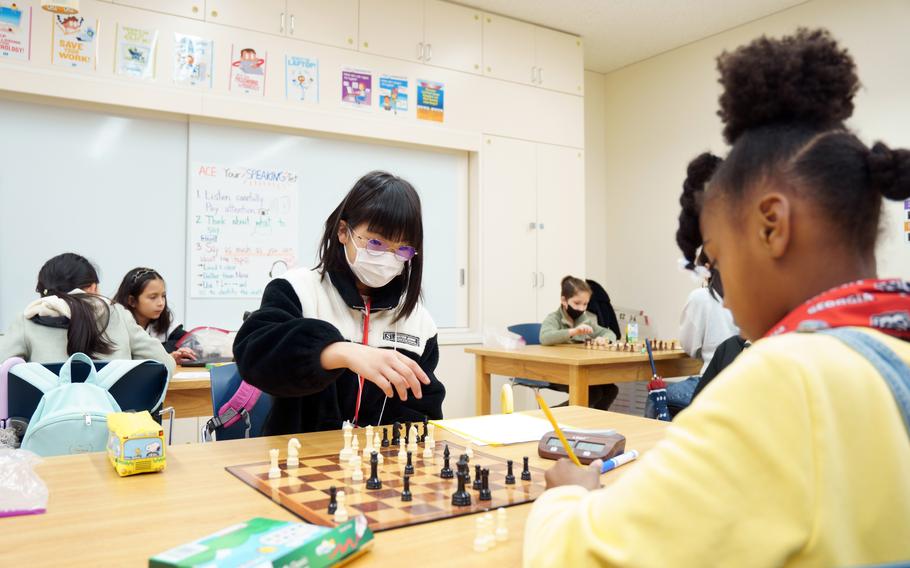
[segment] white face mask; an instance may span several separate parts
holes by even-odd
[[[351,242],[356,251],[355,261],[347,261],[353,273],[363,284],[372,288],[378,288],[383,287],[403,272],[405,262],[389,251],[382,252],[377,254],[357,246],[353,236],[350,236]],[[347,251],[344,258],[348,259]]]

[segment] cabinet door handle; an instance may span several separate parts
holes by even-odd
[[[425,61],[429,62],[432,58],[432,44],[426,44],[426,52]]]
[[[537,288],[537,272],[532,272],[531,277],[532,284],[532,288]]]
[[[285,33],[285,27],[286,17],[285,13],[281,13],[280,16],[280,33]]]
[[[295,30],[295,15],[291,13],[290,18],[290,34],[294,36]]]
[[[539,280],[540,284],[540,288],[543,288],[545,285],[545,280],[544,273],[542,272],[539,273],[540,277]]]
[[[424,44],[421,42],[417,44],[417,59],[422,61],[423,60]]]

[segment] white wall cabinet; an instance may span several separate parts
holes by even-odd
[[[288,26],[288,35],[295,38],[322,44],[351,49],[356,49],[358,30],[358,0],[287,0]]]
[[[581,38],[493,14],[485,14],[483,18],[483,69],[485,75],[492,77],[531,85],[577,95],[583,94],[583,52]]]
[[[203,20],[205,15],[205,0],[114,0],[114,4],[123,5],[153,11],[185,17],[199,20]]]
[[[359,50],[365,52],[413,61],[420,61],[422,57],[423,25],[423,0],[360,0],[360,41]]]
[[[286,8],[286,0],[259,0],[252,2],[245,0],[206,0],[206,9],[205,20],[213,23],[268,33],[284,35],[289,26],[289,20]]]
[[[481,158],[482,297],[484,326],[501,330],[512,324],[540,321],[559,304],[561,278],[568,274],[584,278],[585,242],[583,152],[577,149],[485,135]]]

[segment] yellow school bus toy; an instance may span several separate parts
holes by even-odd
[[[166,463],[164,437],[162,428],[147,411],[137,413],[111,413],[107,415],[109,434],[107,449],[109,459],[120,476],[126,476],[141,473],[164,471]]]

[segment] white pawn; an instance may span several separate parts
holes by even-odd
[[[381,440],[377,431],[374,435],[373,448],[377,452],[377,456],[378,464],[381,465],[385,462],[381,450]]]
[[[505,508],[501,507],[497,511],[497,526],[495,532],[495,536],[496,540],[502,542],[508,540],[509,532],[507,525],[507,517]]]
[[[299,467],[299,455],[298,451],[300,447],[299,439],[295,438],[291,438],[288,442],[288,456],[286,462],[287,467],[295,468]]]
[[[481,515],[476,518],[476,535],[473,543],[473,547],[476,552],[485,552],[489,549],[486,531],[486,523],[484,517]]]
[[[343,448],[339,454],[339,458],[342,462],[346,461],[350,459],[351,449],[352,433],[352,429],[349,423],[345,422],[343,429],[344,444]]]
[[[351,456],[359,456],[360,449],[359,444],[359,437],[355,434],[352,439],[351,450]]]
[[[334,522],[339,523],[344,522],[348,520],[348,513],[345,506],[346,497],[343,490],[339,490],[336,495],[336,499],[337,507],[333,518]]]
[[[363,481],[363,471],[359,462],[353,470],[351,478],[353,482],[357,483]]]
[[[431,423],[428,423],[427,428],[427,439],[431,439],[435,440],[435,425]]]
[[[351,479],[357,481],[358,474],[361,481],[363,475],[361,458],[359,453],[352,455],[348,463],[348,468],[351,472]]]
[[[468,440],[466,445],[465,452],[469,459],[473,459],[474,454],[473,449],[473,442],[470,440]]]
[[[487,512],[483,515],[484,519],[485,529],[485,536],[487,540],[488,548],[492,549],[496,546],[497,542],[494,530],[494,519],[492,513]]]
[[[432,438],[428,436],[425,442],[422,457],[426,460],[432,459],[434,455],[435,442]]]
[[[407,452],[404,442],[399,445],[399,450],[397,454],[397,458],[400,463],[401,461],[402,467],[406,460]]]
[[[268,479],[274,479],[279,478],[281,475],[278,463],[279,457],[279,449],[275,448],[269,451],[270,459],[270,468],[268,472]]]

